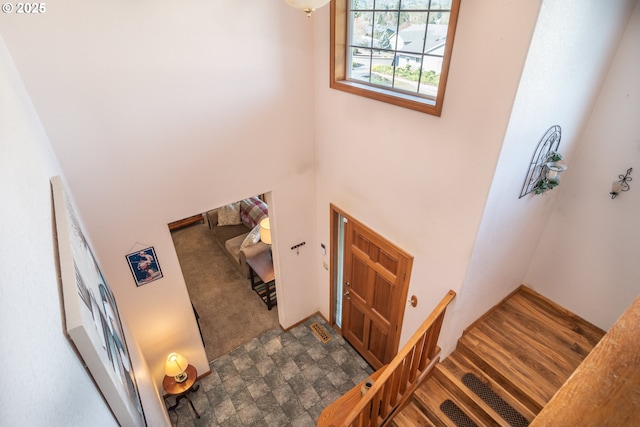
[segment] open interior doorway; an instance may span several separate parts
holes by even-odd
[[[183,220],[170,224],[171,234],[188,291],[197,316],[208,360],[211,361],[249,342],[268,330],[279,327],[277,305],[270,310],[251,285],[246,264],[246,257],[256,256],[269,249],[267,244],[249,235],[264,216],[268,216],[268,209],[264,196],[257,196],[196,215],[193,220]],[[244,217],[244,222],[228,211],[240,207],[241,201],[246,206],[254,206],[252,221]],[[240,265],[234,256],[243,244],[244,264]],[[261,205],[264,215],[257,212],[256,205]]]

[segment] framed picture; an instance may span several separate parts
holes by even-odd
[[[163,277],[153,246],[145,249],[126,255],[126,258],[135,280],[137,286],[141,286]]]
[[[60,177],[55,177],[51,179],[55,218],[55,229],[57,241],[63,302],[67,333],[120,425],[127,426],[146,426],[135,377],[127,347],[120,317],[114,296],[103,276],[81,228],[70,200],[66,195]]]

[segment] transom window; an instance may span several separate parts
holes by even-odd
[[[460,0],[334,0],[331,5],[332,65],[331,87],[440,116]]]

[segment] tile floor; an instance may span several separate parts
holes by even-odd
[[[319,317],[315,317],[286,332],[278,328],[270,331],[210,363],[212,373],[201,379],[198,391],[189,395],[202,418],[197,419],[186,400],[182,400],[176,411],[170,411],[169,415],[174,426],[256,426],[291,427],[315,426],[317,418],[325,407],[371,374],[373,370],[350,345]],[[314,335],[309,326],[313,322],[319,322],[331,336],[331,340],[324,344]],[[169,398],[168,403],[173,404],[173,399]]]

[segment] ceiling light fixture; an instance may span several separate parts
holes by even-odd
[[[322,7],[330,2],[330,0],[285,0],[288,4],[297,9],[302,10],[306,13],[308,17],[311,17],[312,12],[313,12],[318,8]]]

